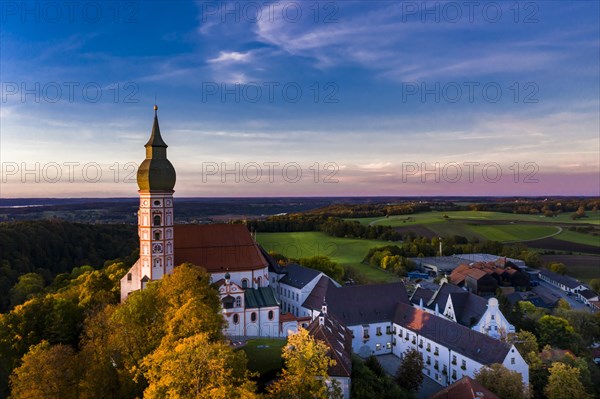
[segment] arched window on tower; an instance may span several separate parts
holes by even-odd
[[[246,279],[242,279],[242,288],[244,289],[248,288],[248,280]]]
[[[160,215],[155,215],[153,219],[153,225],[156,226],[160,226],[161,224],[161,219]]]
[[[257,287],[261,287],[261,277],[258,277],[257,280]]]
[[[157,230],[154,234],[154,239],[156,240],[160,240],[161,238],[161,233],[158,231]]]

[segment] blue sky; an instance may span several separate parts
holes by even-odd
[[[62,2],[3,2],[1,11],[1,76],[2,84],[0,154],[2,165],[2,197],[136,196],[136,187],[129,175],[144,157],[144,148],[151,126],[156,95],[163,138],[169,145],[169,156],[178,173],[177,196],[376,195],[600,195],[599,4],[591,1],[488,2],[290,1],[189,2],[185,1],[104,2],[84,1],[72,7]]]

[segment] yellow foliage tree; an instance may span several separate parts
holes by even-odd
[[[338,384],[332,380],[328,386],[329,377],[327,373],[328,368],[335,365],[335,361],[328,354],[329,349],[326,344],[313,338],[306,329],[301,329],[296,333],[288,336],[288,344],[284,348],[282,356],[285,361],[285,368],[282,372],[281,378],[273,383],[268,390],[268,397],[275,399],[294,398],[332,399],[342,397]]]
[[[580,370],[560,362],[555,362],[549,370],[550,376],[549,374],[548,383],[544,391],[548,399],[587,399],[590,397],[586,392],[584,387],[579,378],[580,374]]]
[[[250,399],[257,398],[255,391],[255,384],[249,380],[247,371],[245,354],[241,351],[235,351],[229,346],[223,342],[211,342],[207,334],[203,333],[181,339],[174,343],[164,341],[158,349],[144,359],[145,375],[149,384],[144,393],[144,397],[150,399],[157,398],[186,399],[190,398],[205,399],[222,399],[237,398]]]
[[[74,399],[78,398],[79,370],[77,366],[76,355],[71,347],[62,344],[51,346],[47,341],[43,341],[39,344],[31,347],[28,353],[23,356],[21,366],[15,369],[10,377],[11,399]]]

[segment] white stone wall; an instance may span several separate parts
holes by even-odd
[[[396,330],[396,345],[393,346],[393,354],[401,358],[405,352],[412,348],[416,349],[422,354],[425,365],[423,373],[441,385],[446,386],[455,382],[465,376],[473,378],[476,372],[480,370],[483,366],[482,364],[431,340],[423,337],[410,330],[395,324]],[[528,366],[513,345],[503,364],[509,369],[519,372],[522,376],[525,383],[528,384]],[[467,337],[463,337],[460,339],[467,339]],[[435,367],[437,361],[437,370]],[[406,339],[407,334],[409,339]]]
[[[120,283],[120,298],[121,302],[124,302],[128,295],[132,292],[141,289],[141,281],[139,275],[140,261],[139,258],[126,275],[121,278]]]
[[[330,377],[332,381],[333,380],[337,381],[338,384],[342,392],[343,396],[344,399],[350,399],[351,378],[349,377]],[[327,381],[329,387],[329,380],[328,382]]]
[[[352,347],[354,352],[362,356],[387,354],[392,353],[394,335],[393,330],[392,323],[388,322],[381,322],[377,323],[373,323],[349,326],[348,327],[352,332],[353,336],[352,343]],[[368,332],[368,339],[364,338],[365,328]],[[387,334],[387,327],[390,327],[391,334]],[[381,335],[377,334],[378,328],[380,329]]]
[[[268,275],[268,267],[263,268],[252,271],[229,271],[231,283],[232,282],[236,284],[243,288],[243,281],[246,280],[248,288],[258,288],[259,276],[260,278],[260,286],[265,287],[269,286]],[[212,282],[215,282],[225,278],[226,270],[216,273],[211,273],[211,278]]]
[[[245,309],[245,318],[246,322],[245,329],[245,335],[251,337],[280,337],[279,328],[279,308],[276,306],[272,307],[257,309]],[[269,319],[269,312],[272,312],[273,318]],[[254,313],[256,317],[253,322],[252,314]]]
[[[488,306],[484,314],[476,325],[472,327],[472,329],[481,333],[486,334],[494,338],[499,339],[505,336],[509,333],[515,333],[515,327],[509,323],[502,313],[499,308],[498,302],[496,298],[490,298],[488,301]]]
[[[503,365],[510,370],[517,371],[522,375],[522,379],[525,385],[529,385],[529,370],[527,364],[513,344],[510,350],[505,359]]]

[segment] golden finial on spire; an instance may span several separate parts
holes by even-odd
[[[156,105],[154,105],[154,110],[157,111],[158,110],[158,106]]]

